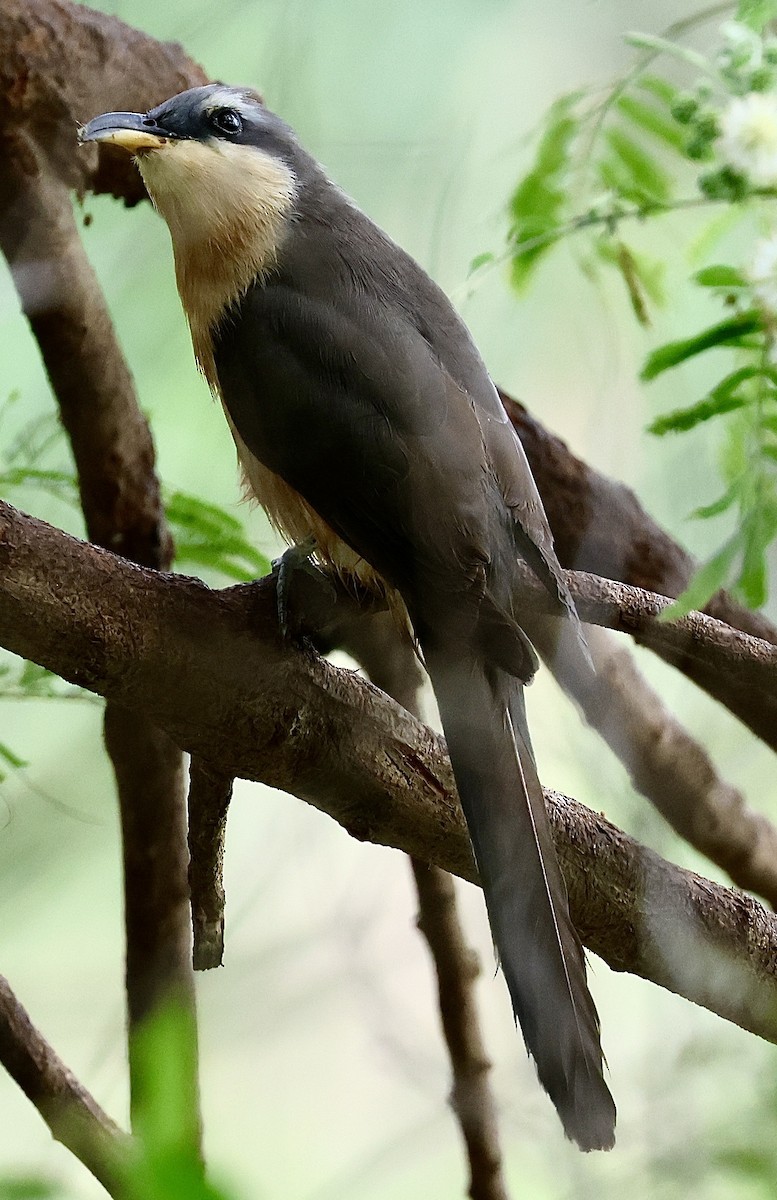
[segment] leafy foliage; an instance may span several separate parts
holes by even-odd
[[[186,566],[206,567],[211,571],[230,580],[246,582],[269,573],[272,563],[247,540],[243,526],[237,518],[220,508],[187,493],[176,491],[165,495],[165,508],[175,541],[175,566],[179,568]]]
[[[597,264],[620,274],[634,315],[643,327],[650,324],[652,306],[663,302],[662,263],[649,261],[626,240],[623,227],[680,211],[721,205],[741,219],[759,205],[774,234],[756,245],[752,266],[745,270],[741,263],[714,262],[695,273],[691,280],[723,306],[722,317],[696,333],[660,345],[647,356],[640,375],[644,383],[714,350],[724,367],[718,383],[696,402],[655,417],[648,429],[654,436],[684,435],[713,420],[728,439],[723,471],[725,490],[717,501],[698,507],[693,516],[707,521],[734,509],[738,525],[698,573],[684,597],[667,612],[672,616],[704,605],[714,591],[727,584],[743,602],[757,607],[767,599],[766,552],[777,535],[777,226],[768,207],[777,194],[777,40],[764,31],[777,14],[777,0],[739,0],[735,20],[723,26],[720,46],[708,57],[687,45],[684,38],[695,26],[719,14],[718,6],[676,23],[664,37],[635,33],[626,38],[636,51],[634,66],[603,94],[575,92],[556,101],[548,111],[530,170],[518,183],[510,201],[507,251],[514,285],[525,289],[552,248],[588,233],[580,265],[589,277],[597,275]],[[671,81],[661,67],[668,58],[675,64]],[[674,82],[679,68],[689,79],[684,89]]]
[[[578,131],[578,123],[573,110],[580,96],[576,93],[559,99],[551,108],[544,133],[541,138],[533,168],[518,185],[510,201],[510,208],[514,222],[512,236],[521,250],[513,255],[512,274],[514,284],[519,287],[527,282],[541,255],[549,249],[556,237],[560,235],[562,214],[566,199],[565,186],[572,146]]]

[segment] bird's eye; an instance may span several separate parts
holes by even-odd
[[[241,132],[243,127],[242,121],[239,115],[234,109],[228,108],[220,108],[213,111],[210,115],[210,122],[219,132],[233,135]]]

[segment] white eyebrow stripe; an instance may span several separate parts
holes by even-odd
[[[228,88],[223,88],[215,91],[208,96],[203,106],[203,111],[209,113],[222,107],[232,108],[240,114],[248,118],[256,114],[257,102],[245,95]]]

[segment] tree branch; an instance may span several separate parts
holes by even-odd
[[[0,127],[22,132],[45,150],[48,171],[81,196],[88,191],[112,194],[133,205],[147,195],[130,156],[109,151],[75,152],[75,129],[96,114],[114,109],[144,111],[175,93],[210,81],[200,66],[188,57],[178,43],[163,43],[112,17],[68,0],[4,0],[0,10]]]
[[[503,392],[501,398],[523,444],[545,505],[560,561],[568,569],[582,571],[674,598],[686,588],[698,564],[648,515],[630,489],[596,471],[570,452],[562,440],[545,429],[525,408]],[[715,665],[692,654],[693,642],[673,645],[659,640],[651,642],[649,647],[732,712],[763,741],[777,751],[777,688],[755,694],[746,678],[721,677]],[[777,629],[763,615],[738,604],[723,590],[711,598],[704,611],[710,616],[745,634],[777,646]],[[640,630],[634,628],[635,640],[643,641]]]
[[[418,927],[426,940],[435,966],[441,1021],[452,1065],[453,1081],[451,1104],[459,1123],[469,1163],[470,1181],[467,1194],[474,1200],[510,1200],[504,1177],[495,1106],[489,1082],[491,1063],[486,1053],[475,996],[475,983],[480,973],[479,957],[467,944],[459,918],[453,879],[448,873],[413,858],[411,863],[419,900]]]
[[[557,623],[535,616],[525,622],[528,635],[564,690],[577,702],[587,723],[596,730],[626,767],[636,789],[646,796],[677,833],[731,876],[734,883],[765,898],[772,908],[777,908],[777,831],[768,819],[748,806],[743,795],[719,775],[711,758],[702,745],[683,728],[638,669],[631,652],[604,631],[588,625],[586,636],[596,673],[581,672],[557,646]]]
[[[189,805],[189,881],[194,942],[193,962],[195,970],[206,970],[222,965],[224,952],[224,917],[225,899],[223,872],[227,819],[234,781],[231,775],[217,770],[198,759],[192,759],[190,766]]]
[[[143,709],[184,748],[240,776],[288,791],[328,813],[356,837],[395,846],[470,880],[476,878],[471,853],[442,740],[370,685],[279,636],[273,581],[213,593],[199,581],[147,571],[70,537],[0,502],[0,644],[128,707]],[[568,886],[572,916],[585,943],[615,969],[642,975],[770,1040],[777,1041],[777,983],[773,968],[777,944],[777,919],[749,897],[672,866],[578,803],[548,791],[546,797],[557,849]]]
[[[490,1085],[490,1063],[487,1056],[475,994],[475,984],[481,970],[477,954],[468,946],[460,920],[454,882],[448,873],[411,856],[410,860],[419,906],[418,926],[426,941],[435,969],[442,1029],[451,1064],[453,1080],[451,1103],[462,1135],[470,1173],[468,1193],[472,1200],[509,1200],[504,1178],[495,1104]],[[363,665],[372,681],[416,717],[421,718],[419,695],[424,676],[412,644],[402,636],[389,613],[377,613],[368,618],[344,619],[339,641]]]
[[[55,1139],[72,1152],[112,1195],[117,1195],[122,1173],[120,1168],[129,1161],[132,1143],[130,1137],[117,1126],[73,1075],[33,1024],[4,978],[0,976],[0,1062],[41,1115]]]
[[[132,204],[145,196],[139,175],[123,154],[112,154],[109,148],[73,154],[73,128],[76,123],[110,107],[143,110],[173,92],[207,81],[204,72],[176,45],[159,43],[115,19],[63,0],[7,0],[0,13],[0,120],[18,136],[19,129],[46,146],[47,162],[62,182],[80,191],[108,192]],[[630,490],[596,472],[574,456],[560,440],[542,427],[522,406],[503,393],[503,402],[521,437],[550,518],[561,562],[672,597],[688,584],[695,566],[689,555],[648,516]],[[652,647],[726,706],[766,742],[777,749],[777,692],[755,694],[746,682],[720,676],[715,667],[687,655],[687,645],[671,647],[659,642]],[[777,631],[762,617],[734,603],[726,593],[718,593],[706,608],[709,614],[743,631],[777,645]],[[688,812],[688,822],[700,829],[707,814]],[[752,824],[746,821],[736,839],[741,846],[752,832]],[[727,827],[735,832],[736,822],[731,811]]]
[[[777,645],[738,630],[706,614],[694,612],[671,622],[657,619],[669,608],[669,598],[619,582],[576,571],[567,573],[567,582],[581,619],[587,623],[627,633],[665,658],[675,655],[703,664],[706,670],[733,687],[748,690],[759,698],[770,699],[777,683]],[[557,612],[558,605],[526,563],[520,562],[517,572],[521,584],[513,597],[522,616],[527,609],[550,614]]]
[[[155,454],[149,429],[137,403],[133,382],[119,346],[104,299],[75,227],[68,187],[47,171],[40,150],[23,131],[5,132],[5,152],[0,173],[0,246],[8,261],[21,303],[39,347],[74,454],[86,527],[92,540],[149,566],[169,567],[173,543],[166,525],[154,465]],[[133,1049],[134,1031],[172,995],[194,1015],[194,992],[191,968],[184,788],[180,750],[142,714],[108,704],[105,715],[105,739],[116,777],[122,821],[127,948],[126,975],[130,1040],[130,1073],[133,1116],[140,1110],[144,1080]],[[199,1143],[196,1078],[191,1081],[192,1113],[191,1142]]]

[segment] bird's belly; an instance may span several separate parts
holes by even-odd
[[[359,585],[387,598],[392,607],[391,589],[384,579],[361,557],[342,540],[297,491],[287,484],[281,477],[264,466],[247,447],[234,426],[225,407],[225,411],[236,447],[243,478],[245,497],[260,502],[272,524],[284,538],[294,545],[299,545],[312,537],[316,544],[315,557],[326,567],[335,571],[346,582],[355,579]]]

